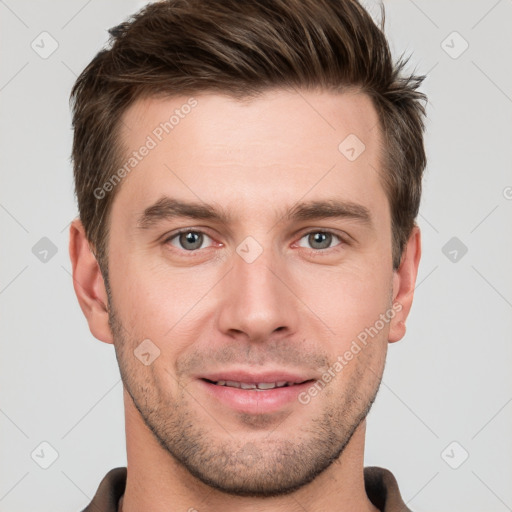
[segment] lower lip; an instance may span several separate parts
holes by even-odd
[[[230,408],[242,413],[253,414],[265,414],[279,411],[286,405],[294,402],[298,403],[298,395],[312,385],[314,381],[309,381],[299,384],[266,390],[246,390],[238,388],[217,385],[200,378],[199,382],[208,394]]]

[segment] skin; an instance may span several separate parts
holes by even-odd
[[[381,138],[376,111],[367,95],[358,92],[294,91],[272,90],[244,103],[218,94],[196,94],[197,105],[118,185],[110,216],[109,263],[110,298],[79,219],[74,221],[69,232],[75,291],[93,336],[102,341],[114,344],[124,386],[128,474],[121,510],[238,512],[251,511],[376,511],[364,491],[363,469],[365,417],[378,390],[389,342],[401,340],[411,305],[420,256],[420,232],[414,227],[398,270],[393,270],[389,203],[381,182]],[[242,368],[251,370],[284,369],[320,379],[357,336],[396,304],[401,309],[307,405],[294,400],[273,412],[242,413],[210,397],[198,377],[206,372]],[[138,149],[157,126],[188,100],[188,96],[165,99],[151,98],[136,102],[125,112],[122,139],[125,149]],[[141,213],[163,196],[221,206],[232,214],[232,222],[178,218],[160,220],[144,230],[136,226]],[[330,199],[354,203],[368,209],[370,222],[344,217],[288,222],[283,213],[299,201]],[[365,143],[364,153],[351,162],[337,148],[350,133]],[[159,348],[161,354],[147,367],[134,356],[134,350],[146,338]],[[249,235],[259,243],[263,252],[249,264],[235,250]],[[205,234],[199,249],[187,250],[194,243],[173,235],[181,227]],[[307,235],[327,230],[335,234],[324,243]]]

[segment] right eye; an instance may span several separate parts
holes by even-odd
[[[184,229],[173,234],[165,239],[164,243],[170,243],[173,247],[190,252],[194,252],[205,247],[202,246],[206,239],[212,240],[208,235],[200,231],[188,229]]]

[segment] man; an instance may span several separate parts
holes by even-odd
[[[112,30],[111,46],[98,54],[79,77],[72,92],[74,115],[74,172],[80,216],[70,227],[70,250],[76,294],[94,337],[114,345],[124,386],[128,467],[109,471],[86,511],[209,511],[407,511],[392,473],[382,468],[363,468],[365,420],[379,388],[388,344],[404,337],[420,256],[420,234],[414,220],[418,212],[425,159],[423,143],[424,96],[416,90],[422,77],[402,77],[403,62],[393,65],[384,35],[356,0],[170,0],[149,5],[131,19]]]

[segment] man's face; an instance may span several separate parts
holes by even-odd
[[[183,108],[189,97],[138,101],[125,113],[122,139],[128,158],[143,145],[151,147],[120,185],[111,210],[109,250],[110,323],[124,385],[141,417],[165,449],[193,475],[224,492],[243,495],[269,495],[283,493],[301,487],[326,469],[339,455],[367,413],[377,391],[384,365],[390,323],[381,319],[392,317],[393,280],[390,211],[380,176],[381,141],[377,115],[368,97],[361,93],[346,93],[270,91],[247,103],[214,94],[196,95],[194,108]],[[176,215],[175,202],[198,204],[204,211],[200,217]],[[339,208],[338,216],[312,215],[312,203]],[[180,114],[168,133],[157,128],[178,109]],[[294,384],[271,389],[249,389],[259,382],[265,388],[286,382]],[[203,215],[208,210],[222,216]]]

